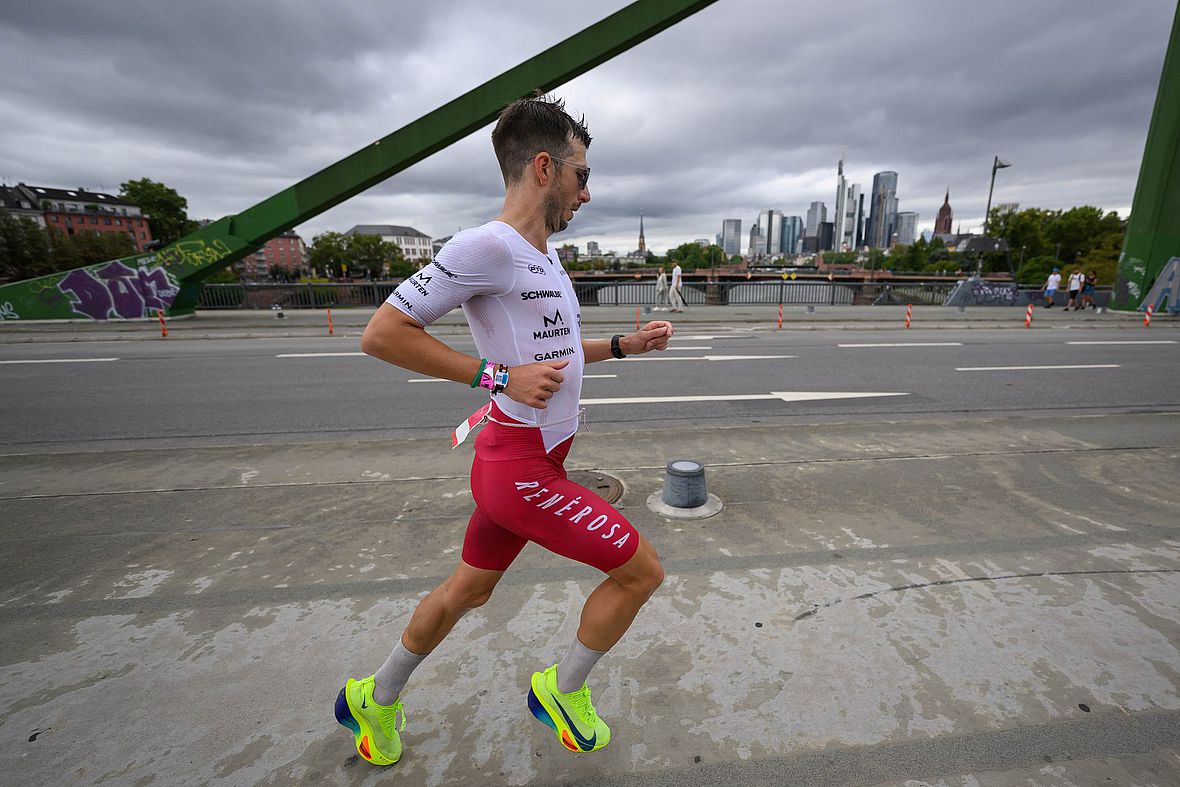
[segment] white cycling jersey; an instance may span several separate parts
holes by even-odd
[[[584,358],[581,345],[579,304],[569,278],[553,250],[543,255],[507,223],[495,221],[456,234],[440,250],[435,260],[399,285],[386,302],[426,327],[461,304],[480,356],[509,367],[549,360],[568,360],[561,387],[547,403],[547,409],[537,409],[518,403],[502,393],[493,397],[502,412],[516,420],[540,428],[546,453],[577,431]]]

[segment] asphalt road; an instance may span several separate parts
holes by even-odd
[[[714,425],[820,423],[835,420],[1023,412],[1056,413],[1148,411],[1180,407],[1180,331],[1165,328],[1147,333],[1114,328],[1020,330],[983,328],[899,331],[855,330],[776,331],[747,329],[701,332],[698,326],[685,326],[667,352],[591,365],[582,389],[589,429],[682,428],[687,422]],[[432,382],[360,354],[356,335],[327,338],[277,338],[18,344],[0,345],[0,445],[33,452],[61,447],[132,447],[163,439],[174,443],[215,444],[364,437],[446,437],[457,422],[481,403],[481,394],[449,382]],[[459,327],[437,331],[440,338],[460,350],[475,353],[471,340]]]

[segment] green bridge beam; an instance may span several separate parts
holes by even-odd
[[[267,240],[325,211],[448,146],[493,121],[506,104],[539,90],[549,91],[590,70],[708,6],[717,0],[639,0],[359,151],[238,214],[228,216],[189,235],[157,253],[144,254],[0,287],[0,310],[12,319],[95,318],[152,316],[160,308],[174,314],[194,309],[201,279],[258,249]]]
[[[1120,260],[1112,308],[1136,311],[1167,262],[1173,257],[1180,257],[1180,5],[1178,5],[1162,72]]]

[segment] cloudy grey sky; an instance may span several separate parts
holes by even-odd
[[[559,89],[573,112],[584,113],[595,140],[590,150],[592,200],[556,242],[597,241],[622,253],[635,248],[639,211],[644,211],[648,245],[658,251],[693,238],[713,238],[725,217],[742,218],[744,234],[761,208],[802,215],[813,199],[834,205],[836,161],[846,149],[846,174],[867,191],[877,170],[898,171],[900,208],[919,212],[921,228],[930,227],[948,186],[956,218],[965,231],[981,224],[993,154],[1014,163],[997,175],[995,201],[1057,209],[1086,204],[1128,212],[1176,5],[1172,0],[894,0],[721,0],[698,14]],[[169,184],[188,198],[191,216],[213,218],[240,211],[387,134],[625,5],[621,0],[558,4],[536,0],[208,1],[4,2],[0,27],[0,178],[40,185],[116,189],[121,181],[145,176]],[[410,224],[437,238],[490,219],[499,210],[502,186],[490,145],[490,126],[298,228],[308,242],[317,233],[364,223]]]

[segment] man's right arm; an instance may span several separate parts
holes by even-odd
[[[361,339],[361,351],[388,363],[422,374],[463,383],[468,385],[480,370],[481,360],[454,350],[426,332],[423,326],[398,309],[386,303],[381,305],[369,322]]]
[[[386,303],[381,305],[368,324],[361,339],[361,351],[386,362],[421,374],[469,385],[480,371],[481,360],[456,351],[427,333],[423,326],[398,309]],[[510,399],[534,408],[545,409],[549,398],[558,391],[565,377],[561,371],[569,361],[559,361],[528,364],[510,368],[509,383],[504,392]]]

